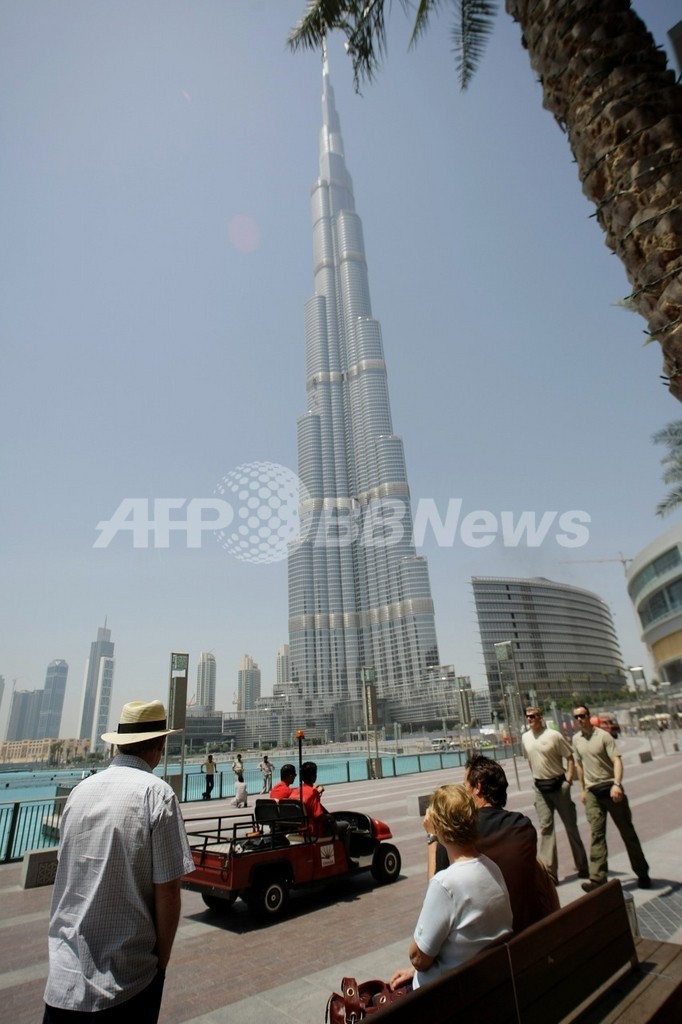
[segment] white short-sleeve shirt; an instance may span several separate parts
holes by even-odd
[[[487,856],[481,855],[472,859],[456,861],[446,869],[435,874],[430,881],[414,934],[414,940],[423,953],[436,959],[428,971],[416,971],[413,984],[414,989],[426,984],[472,957],[494,941],[501,939],[512,931],[512,913],[507,889],[501,871]]]
[[[107,769],[80,782],[69,795],[60,824],[59,862],[53,894],[49,930],[49,973],[44,1002],[55,1007],[90,1012],[104,1010],[133,997],[153,981],[157,966],[154,914],[154,885],[169,882],[195,869],[179,807],[171,787],[153,773],[145,761],[135,756],[119,754]]]

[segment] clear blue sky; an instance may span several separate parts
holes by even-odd
[[[296,470],[296,417],[305,411],[303,305],[313,289],[309,189],[317,173],[321,80],[319,56],[287,52],[284,39],[304,8],[304,0],[8,0],[0,5],[0,112],[5,140],[0,182],[3,483],[1,673],[6,679],[0,734],[4,736],[13,678],[19,689],[42,688],[48,661],[63,657],[71,665],[62,734],[74,735],[88,647],[107,616],[117,657],[113,716],[125,700],[166,695],[170,651],[190,652],[192,683],[202,648],[216,655],[218,706],[231,710],[239,657],[247,652],[261,665],[266,693],[274,680],[276,647],[287,640],[287,565],[237,562],[208,535],[194,551],[175,533],[168,549],[133,549],[129,533],[96,550],[97,523],[112,516],[123,498],[210,497],[222,476],[241,464],[268,460]],[[630,290],[582,195],[565,137],[545,110],[515,23],[502,11],[479,73],[464,96],[457,89],[445,19],[408,53],[409,24],[394,4],[388,58],[376,83],[357,97],[340,38],[330,42],[330,66],[358,210],[363,220],[374,314],[382,324],[395,431],[404,437],[413,500],[432,498],[444,516],[448,498],[462,498],[462,513],[585,510],[591,517],[589,543],[571,551],[550,537],[538,548],[427,544],[442,661],[485,685],[470,582],[471,575],[541,575],[596,591],[610,604],[627,664],[645,664],[618,556],[633,556],[668,525],[653,514],[664,485],[651,433],[682,412],[660,383],[659,347],[643,347],[645,321],[613,305]],[[680,11],[677,3],[643,0],[635,5],[662,46]]]

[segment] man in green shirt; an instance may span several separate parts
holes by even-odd
[[[591,724],[589,707],[583,704],[576,707],[572,713],[581,730],[572,738],[582,799],[591,831],[590,880],[582,885],[584,891],[588,892],[606,883],[608,870],[606,835],[607,814],[610,814],[621,835],[640,888],[650,888],[649,867],[633,825],[630,807],[622,785],[623,764],[614,739],[609,733]]]

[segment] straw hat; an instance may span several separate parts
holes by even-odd
[[[122,710],[117,732],[105,733],[100,738],[107,744],[125,745],[143,742],[182,731],[178,729],[167,729],[166,709],[160,700],[155,700],[150,702],[136,701],[125,704]]]

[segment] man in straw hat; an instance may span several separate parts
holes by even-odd
[[[181,911],[180,877],[194,868],[180,808],[171,787],[152,772],[160,761],[167,735],[178,730],[167,729],[165,708],[159,700],[148,702],[136,701],[124,705],[117,731],[101,736],[106,743],[118,745],[118,753],[107,769],[80,782],[69,795],[60,824],[59,863],[54,887],[49,928],[49,974],[45,994],[44,1024],[83,1020],[83,1014],[106,1012],[102,1020],[155,1023],[159,1013],[165,974]]]

